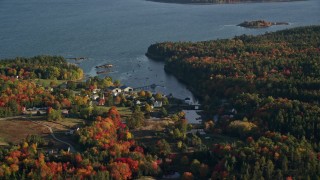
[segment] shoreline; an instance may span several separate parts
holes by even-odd
[[[156,61],[163,62],[164,64],[163,69],[167,75],[168,74],[173,75],[177,80],[179,82],[185,85],[186,89],[190,91],[192,95],[195,99],[193,100],[196,100],[200,102],[201,105],[202,97],[198,94],[197,94],[194,88],[189,83],[179,76],[175,75],[168,66],[167,64],[166,66],[166,60],[164,56],[156,55],[151,53],[147,51],[145,54],[145,56],[151,60]]]
[[[196,2],[192,0],[147,0],[145,1],[161,3],[176,4],[194,5],[214,5],[231,4],[241,4],[258,3],[276,3],[289,2],[306,1],[308,0],[262,0],[254,1],[250,0],[246,1],[247,0],[241,0],[233,2],[206,2],[205,0],[201,0],[197,2]]]

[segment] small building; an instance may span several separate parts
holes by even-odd
[[[109,86],[108,91],[111,91],[114,96],[116,96],[123,91],[119,88],[115,87],[110,87]]]
[[[162,107],[162,101],[155,101],[153,105],[154,108],[158,108]]]
[[[137,105],[140,105],[141,103],[142,102],[138,100],[134,103]]]
[[[102,90],[100,89],[93,89],[92,93],[95,94],[100,92]]]
[[[185,103],[190,105],[192,103],[191,98],[187,97],[187,99],[186,97],[184,101]]]
[[[123,91],[119,88],[115,88],[111,91],[114,93],[121,93]]]
[[[51,87],[46,87],[45,89],[48,91],[53,92],[55,90]]]
[[[99,95],[95,94],[91,96],[92,101],[93,100],[97,100],[99,97]]]
[[[63,115],[68,115],[69,114],[69,110],[65,109],[62,109],[61,112]]]
[[[133,92],[133,88],[132,87],[124,86],[119,87],[123,90],[121,91],[128,93],[129,92]]]
[[[234,114],[237,114],[237,111],[234,107],[230,112]]]

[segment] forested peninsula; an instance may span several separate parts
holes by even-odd
[[[302,1],[300,0],[148,0],[151,1],[159,2],[170,3],[182,3],[180,4],[198,3],[203,4],[201,3],[208,4],[228,4],[245,3],[257,3],[274,2],[283,2],[298,1]]]
[[[242,179],[253,179],[282,177],[309,178],[314,179],[319,178],[319,174],[311,169],[320,167],[319,161],[320,119],[320,90],[320,26],[310,26],[279,31],[256,36],[246,35],[237,36],[231,39],[227,39],[197,42],[166,42],[154,44],[148,48],[147,55],[152,59],[165,61],[165,70],[187,84],[191,91],[201,99],[204,106],[204,110],[213,121],[208,121],[204,124],[214,123],[214,132],[225,134],[235,137],[240,137],[248,143],[245,151],[238,145],[232,145],[228,148],[235,152],[225,156],[230,150],[225,150],[221,163],[226,163],[230,165],[222,165],[228,173],[228,177],[236,177]],[[286,151],[277,152],[277,148],[283,149],[281,142],[287,142],[288,136],[294,136],[299,141],[303,141],[308,149],[292,150],[293,144]],[[250,145],[251,142],[276,136],[278,137],[259,144],[260,148],[254,150],[257,145]],[[310,156],[306,159],[302,158],[300,153],[307,151]],[[302,166],[308,174],[298,171]],[[273,173],[269,174],[265,170],[271,168]]]

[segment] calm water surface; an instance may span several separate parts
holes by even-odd
[[[143,55],[151,43],[166,41],[198,41],[221,38],[227,38],[243,34],[259,34],[269,31],[274,31],[290,27],[320,24],[320,0],[312,0],[297,2],[211,5],[190,5],[158,3],[140,0],[19,0],[0,0],[0,58],[10,58],[18,56],[32,56],[41,54],[54,55],[59,55],[67,57],[88,57],[89,59],[80,63],[80,65],[88,75],[96,75],[95,65],[110,63],[114,65],[113,71],[110,75],[123,83],[134,87],[148,85],[153,83],[164,86],[156,89],[165,93],[170,93],[179,98],[191,97],[191,93],[171,75],[165,74],[162,63],[150,60]],[[270,21],[283,21],[290,22],[290,26],[276,26],[265,29],[246,29],[235,25],[246,20],[256,20],[263,19]]]

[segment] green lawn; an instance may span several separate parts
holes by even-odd
[[[85,124],[86,122],[85,120],[77,118],[63,118],[62,120],[55,122],[58,123],[68,128],[71,128],[77,126],[81,126]]]

